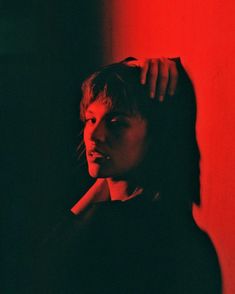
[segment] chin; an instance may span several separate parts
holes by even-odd
[[[114,167],[113,165],[102,165],[95,163],[89,163],[88,161],[88,171],[89,175],[93,178],[106,178],[119,177],[121,178],[129,174],[133,169],[121,168]]]
[[[106,178],[110,176],[110,175],[107,171],[103,170],[100,168],[89,167],[88,169],[89,175],[93,178]]]

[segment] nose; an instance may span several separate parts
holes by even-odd
[[[90,127],[89,134],[88,133],[89,139],[89,140],[95,142],[99,142],[104,143],[106,141],[108,134],[108,132],[104,122],[100,122]]]

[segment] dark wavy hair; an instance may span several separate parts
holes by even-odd
[[[89,76],[82,84],[82,90],[83,94],[80,105],[80,115],[82,122],[84,119],[85,111],[91,103],[97,100],[105,100],[113,109],[124,110],[131,115],[140,114],[148,123],[148,131],[151,138],[151,145],[147,155],[141,167],[143,184],[149,189],[155,192],[160,192],[160,199],[164,203],[182,206],[182,204],[191,205],[192,201],[199,204],[199,152],[195,133],[196,111],[195,95],[191,81],[182,67],[179,61],[176,61],[180,76],[176,93],[173,97],[166,96],[164,102],[149,98],[149,94],[148,85],[140,85],[140,68],[137,66],[129,66],[125,62],[115,63],[102,68]]]

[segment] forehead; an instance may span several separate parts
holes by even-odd
[[[121,114],[130,117],[136,116],[140,116],[140,114],[138,113],[132,113],[126,109],[126,108],[121,105],[118,105],[114,104],[112,100],[108,97],[105,98],[96,100],[90,104],[88,106],[85,112],[85,115],[89,114],[101,115],[105,115],[114,113],[117,114]]]

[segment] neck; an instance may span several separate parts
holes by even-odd
[[[123,180],[118,179],[108,178],[107,181],[109,189],[110,195],[112,201],[117,200],[125,201],[137,196],[143,192],[143,188],[142,188],[139,186],[138,186],[131,181],[129,180]]]

